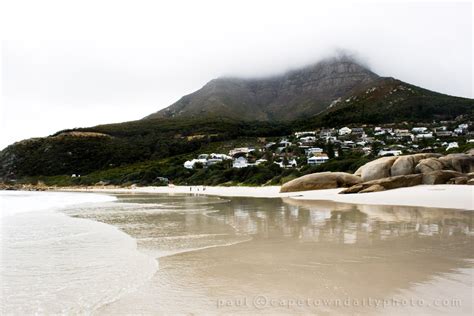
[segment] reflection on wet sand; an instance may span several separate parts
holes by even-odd
[[[76,216],[94,218],[117,226],[138,240],[139,249],[158,257],[160,268],[156,275],[142,288],[103,308],[103,313],[197,313],[239,314],[274,313],[292,314],[297,312],[326,314],[379,313],[399,314],[404,312],[430,314],[441,313],[472,314],[471,297],[473,268],[473,213],[465,211],[412,207],[354,205],[322,201],[303,201],[288,199],[231,198],[224,200],[215,197],[127,195],[120,197],[119,203],[111,203],[98,209],[78,209],[72,212]],[[389,299],[397,301],[409,300],[424,301],[422,306],[400,306],[387,303]],[[381,306],[367,306],[369,300],[385,300],[386,306]],[[436,300],[452,300],[451,304],[437,304],[442,306],[432,306]],[[301,303],[288,305],[293,301]]]

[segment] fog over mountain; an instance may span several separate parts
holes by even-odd
[[[172,105],[156,113],[145,117],[149,119],[163,117],[197,117],[201,116],[220,117],[226,117],[245,120],[291,120],[314,115],[326,109],[332,102],[342,97],[347,97],[379,79],[379,76],[360,64],[357,60],[347,55],[325,59],[315,64],[289,71],[283,74],[264,78],[243,78],[227,77],[211,80],[204,87],[193,93],[185,96]]]

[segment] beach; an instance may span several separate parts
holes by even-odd
[[[395,189],[381,192],[358,194],[338,194],[343,188],[335,189],[317,190],[286,193],[280,193],[280,186],[274,186],[250,187],[236,186],[227,187],[221,186],[176,186],[117,188],[97,187],[77,188],[66,188],[60,190],[72,191],[134,193],[179,194],[189,194],[208,195],[226,197],[247,197],[270,198],[289,198],[299,200],[324,200],[345,203],[376,205],[390,205],[411,206],[445,208],[451,209],[474,210],[474,186],[464,185],[421,185],[412,187]]]
[[[467,186],[442,186],[409,188],[412,193],[397,190],[374,194],[359,194],[351,196],[364,198],[364,204],[339,202],[333,199],[352,197],[338,194],[338,190],[313,191],[280,194],[278,187],[197,187],[152,187],[129,189],[94,189],[87,192],[38,192],[0,191],[3,205],[1,244],[4,250],[1,260],[2,292],[1,310],[5,313],[77,313],[101,315],[120,314],[204,314],[208,315],[301,314],[347,315],[358,314],[472,314],[471,292],[474,256],[472,245],[474,213],[470,211],[466,199],[461,203],[440,203],[441,198],[456,188],[471,189]],[[404,197],[406,203],[428,202],[445,207],[404,206],[388,193]],[[441,191],[436,200],[428,198]],[[457,190],[461,196],[470,192]],[[414,199],[424,194],[424,199]]]

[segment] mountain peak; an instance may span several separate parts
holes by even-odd
[[[379,76],[374,73],[350,56],[344,55],[326,59],[319,62],[302,68],[289,71],[281,75],[264,78],[251,78],[223,77],[212,80],[199,90],[183,97],[172,105],[145,118],[149,119],[165,117],[224,117],[248,120],[290,120],[316,114],[322,111],[335,99],[348,96],[354,91],[378,80]]]

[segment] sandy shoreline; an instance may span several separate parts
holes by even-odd
[[[113,193],[146,193],[169,194],[190,194],[210,195],[227,197],[236,196],[245,197],[280,198],[284,197],[303,200],[326,200],[345,203],[377,205],[390,205],[411,206],[474,210],[474,186],[464,185],[421,185],[413,187],[396,189],[381,192],[358,194],[337,194],[343,189],[335,189],[319,190],[285,193],[279,193],[280,186],[256,187],[210,187],[194,186],[147,187],[125,188],[68,188],[60,191],[79,191]]]

